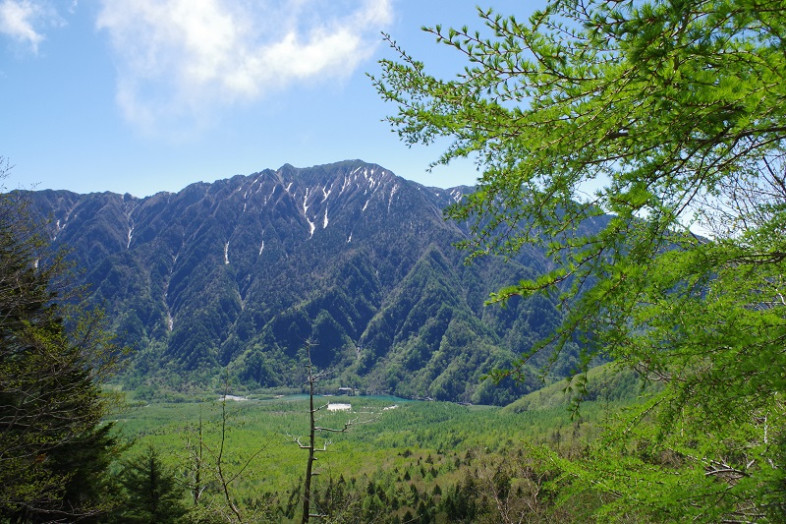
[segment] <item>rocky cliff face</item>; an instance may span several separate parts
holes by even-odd
[[[528,388],[511,384],[498,388],[480,384],[482,374],[505,364],[553,328],[559,317],[554,305],[543,299],[513,302],[505,309],[483,307],[483,301],[496,287],[543,271],[548,260],[533,251],[507,263],[490,258],[467,266],[453,244],[466,236],[461,226],[442,219],[442,208],[462,197],[471,188],[435,189],[407,181],[379,166],[355,160],[303,169],[288,166],[208,184],[196,183],[177,193],[162,193],[142,199],[110,193],[79,195],[64,191],[26,192],[36,215],[48,218],[48,231],[54,244],[69,249],[91,291],[91,301],[103,305],[122,340],[138,350],[128,375],[138,382],[157,377],[206,377],[227,366],[237,379],[251,386],[300,385],[298,353],[308,339],[317,344],[312,351],[316,366],[331,370],[333,382],[360,386],[368,390],[481,402],[504,402]]]

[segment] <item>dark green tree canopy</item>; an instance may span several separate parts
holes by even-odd
[[[122,473],[120,477],[120,483],[124,491],[124,498],[115,518],[114,522],[135,523],[144,524],[153,522],[160,523],[169,523],[180,522],[186,510],[182,502],[184,489],[178,483],[175,473],[164,464],[158,451],[152,445],[133,458],[125,461]]]
[[[95,518],[108,506],[104,499],[106,470],[117,449],[110,427],[101,423],[109,405],[99,389],[99,381],[113,367],[117,353],[109,337],[98,328],[99,318],[84,311],[77,316],[69,314],[66,295],[60,296],[63,270],[60,256],[46,256],[45,244],[25,215],[23,205],[6,195],[0,195],[0,520],[32,522],[71,521]]]

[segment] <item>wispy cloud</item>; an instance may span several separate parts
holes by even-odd
[[[44,29],[55,25],[60,25],[63,21],[49,2],[42,0],[0,0],[0,33],[33,52],[38,53],[39,44],[44,40]]]
[[[374,52],[379,32],[392,18],[391,0],[178,0],[103,0],[96,26],[108,33],[113,49],[117,56],[118,77],[117,100],[126,118],[146,131],[155,133],[203,126],[217,110],[239,103],[257,100],[274,91],[283,89],[295,82],[318,78],[339,78],[348,76]]]

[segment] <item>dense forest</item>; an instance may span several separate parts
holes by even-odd
[[[301,372],[301,388],[243,396],[243,378],[225,371],[222,380],[173,404],[111,386],[108,380],[128,358],[113,335],[115,318],[104,318],[92,308],[91,290],[68,284],[68,256],[52,249],[51,237],[15,194],[2,195],[0,220],[0,522],[786,522],[786,369],[784,301],[786,198],[786,11],[779,0],[684,0],[678,1],[552,0],[526,22],[480,9],[480,28],[429,28],[438,41],[465,59],[467,67],[451,79],[431,77],[425,65],[388,38],[399,59],[382,61],[372,80],[381,97],[394,105],[390,126],[408,143],[450,143],[436,164],[471,156],[483,171],[476,189],[458,194],[445,212],[466,234],[458,243],[476,268],[494,257],[542,256],[541,272],[502,273],[485,309],[516,307],[536,298],[551,305],[559,322],[489,374],[497,382],[527,380],[535,368],[547,379],[570,357],[569,376],[500,407],[382,397],[323,397],[312,394],[326,367],[306,350],[288,356]],[[324,331],[309,326],[299,343],[304,349]],[[423,261],[430,268],[444,263],[440,254],[429,248]],[[483,331],[482,314],[449,339],[460,342],[469,325]],[[316,228],[306,213],[297,227],[313,234]],[[219,347],[198,354],[221,364]],[[218,254],[231,266],[229,240]],[[383,307],[368,325],[385,324]],[[450,312],[424,312],[422,323]],[[408,291],[421,288],[413,275]],[[457,365],[437,358],[432,365]]]

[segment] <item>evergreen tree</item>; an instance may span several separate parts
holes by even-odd
[[[108,405],[97,384],[113,367],[117,353],[108,336],[99,329],[100,317],[80,310],[74,296],[64,293],[62,257],[48,254],[38,227],[29,221],[22,204],[3,194],[0,198],[0,520],[35,522],[84,520],[97,517],[105,510],[106,470],[117,448],[110,426],[101,423]]]
[[[183,503],[184,490],[178,485],[174,472],[163,464],[156,449],[150,446],[141,454],[125,463],[119,480],[124,492],[125,498],[115,517],[116,522],[145,524],[152,523],[175,523],[187,512]]]

